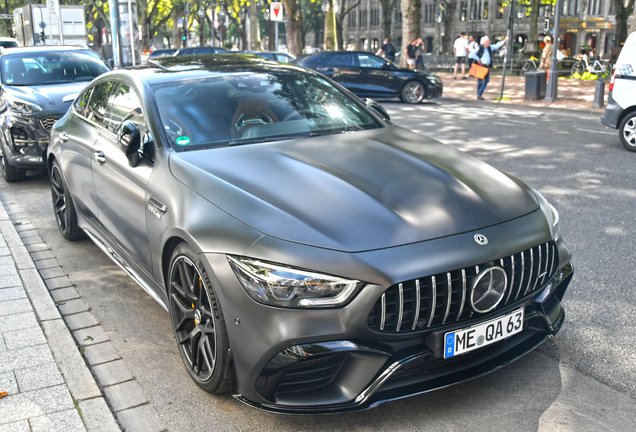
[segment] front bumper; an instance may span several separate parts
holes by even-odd
[[[428,85],[427,98],[432,99],[430,98],[434,98],[441,97],[443,94],[443,85],[441,81],[437,84],[433,84],[429,83]]]

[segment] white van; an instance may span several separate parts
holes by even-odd
[[[632,32],[627,39],[619,55],[614,72],[610,81],[608,103],[601,120],[605,125],[619,130],[619,136],[622,144],[627,150],[636,152],[636,32]]]

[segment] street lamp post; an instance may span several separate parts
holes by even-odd
[[[558,100],[558,68],[557,51],[559,48],[559,28],[560,22],[561,0],[557,0],[555,5],[556,9],[554,25],[553,45],[551,62],[545,100],[550,102],[554,102]]]
[[[325,14],[325,39],[324,46],[325,50],[336,50],[338,45],[336,30],[336,15],[338,8],[337,0],[322,0],[321,8]]]

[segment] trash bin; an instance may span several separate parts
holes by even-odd
[[[546,94],[546,73],[543,69],[539,71],[527,72],[525,74],[525,99],[532,99],[536,100],[543,99]]]

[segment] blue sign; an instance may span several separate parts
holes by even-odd
[[[444,357],[447,358],[451,357],[455,355],[455,333],[451,333],[446,335],[445,346],[445,353]]]

